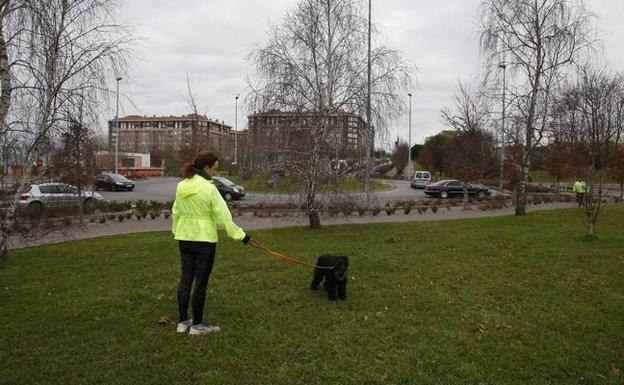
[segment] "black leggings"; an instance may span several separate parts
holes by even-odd
[[[187,241],[179,241],[179,247],[181,259],[181,271],[182,273],[177,294],[180,321],[184,321],[188,320],[189,297],[193,280],[195,280],[195,287],[193,293],[192,302],[193,324],[196,325],[202,323],[208,281],[214,264],[216,248],[216,243]]]

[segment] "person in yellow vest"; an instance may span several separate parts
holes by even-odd
[[[201,151],[192,162],[184,165],[183,172],[183,180],[177,184],[175,201],[172,210],[172,231],[175,240],[179,240],[179,249],[181,261],[181,276],[177,293],[179,316],[177,332],[182,333],[189,331],[190,336],[218,332],[220,327],[203,323],[203,317],[207,285],[214,263],[218,239],[217,228],[224,229],[228,237],[247,244],[252,238],[233,222],[228,206],[211,180],[217,172],[219,164],[217,155],[210,151]],[[188,316],[188,312],[191,288],[193,281],[195,286],[192,297],[192,320]]]
[[[585,202],[585,195],[587,191],[587,189],[585,181],[580,180],[578,177],[574,184],[573,189],[573,190],[576,194],[576,198],[578,205],[578,207],[584,206]]]

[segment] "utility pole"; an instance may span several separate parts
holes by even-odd
[[[412,176],[413,172],[413,167],[411,155],[411,151],[412,147],[411,144],[411,129],[412,107],[412,94],[408,92],[409,100],[409,109],[408,132],[408,159],[407,174],[408,180],[410,180]]]
[[[502,112],[501,131],[501,135],[500,162],[501,160],[500,173],[499,188],[502,189],[503,185],[504,167],[504,163],[505,149],[504,151],[505,143],[505,124],[506,102],[505,98],[506,96],[506,65],[502,63],[497,66],[503,70],[503,83],[502,106]]]
[[[237,121],[238,117],[237,106],[239,95],[236,95],[235,100],[235,122],[234,143],[234,165],[236,166],[238,165],[237,158],[237,151],[238,153],[237,146],[237,140],[238,132]]]
[[[118,175],[118,152],[120,136],[119,121],[119,84],[122,79],[120,76],[116,78],[117,83],[116,92],[116,114],[115,119],[116,133],[115,142],[114,173]]]

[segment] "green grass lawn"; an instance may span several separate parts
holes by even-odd
[[[256,173],[249,179],[244,179],[238,175],[227,175],[227,173],[222,173],[221,175],[235,183],[244,187],[246,191],[255,192],[290,193],[295,193],[301,191],[299,184],[294,178],[286,177],[280,178],[275,188],[268,188],[267,183],[271,178],[264,174]],[[338,180],[338,188],[346,192],[354,192],[363,191],[363,183],[354,178],[340,177]],[[382,183],[373,180],[370,185],[373,191],[391,190],[392,186]]]
[[[321,293],[308,290],[312,269],[287,264],[232,241],[220,242],[207,301],[207,321],[220,325],[222,333],[198,337],[175,334],[175,325],[158,325],[161,315],[176,320],[176,290],[179,271],[176,244],[166,232],[120,236],[14,251],[0,271],[0,384],[512,384],[623,384],[624,374],[616,375],[618,369],[624,369],[624,205],[606,209],[600,222],[598,240],[587,241],[580,209],[531,213],[526,216],[470,220],[326,227],[319,230],[300,228],[251,232],[255,237],[285,253],[312,262],[321,253],[344,253],[351,257],[347,302],[329,303]]]

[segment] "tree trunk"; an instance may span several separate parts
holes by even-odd
[[[318,211],[314,210],[312,210],[308,212],[310,227],[311,228],[316,229],[321,227],[320,221],[320,217]]]
[[[588,232],[588,236],[593,238],[594,236],[595,238],[595,224],[589,217],[588,219],[587,228]]]
[[[2,135],[6,125],[6,120],[11,104],[12,89],[10,73],[10,67],[8,55],[7,44],[4,35],[4,19],[10,7],[10,1],[3,3],[4,7],[0,16],[0,135]],[[12,224],[12,211],[15,209],[13,203],[7,210],[6,217],[2,220],[0,236],[0,263],[7,259],[8,252],[8,240],[9,230]]]
[[[463,190],[463,196],[464,200],[463,201],[463,210],[468,210],[469,199],[467,189],[467,187],[464,183]]]
[[[528,184],[528,178],[529,174],[528,167],[523,165],[522,167],[521,178],[518,184],[517,193],[515,213],[516,216],[526,215],[527,198],[526,191],[526,187]]]

